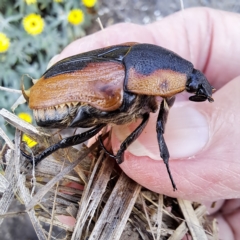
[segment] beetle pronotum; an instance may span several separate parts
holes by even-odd
[[[158,106],[156,97],[160,95],[163,99],[160,106],[156,127],[158,143],[159,143],[160,155],[166,165],[174,190],[176,189],[169,167],[169,152],[163,136],[169,110],[169,108],[173,105],[176,94],[185,90],[195,94],[188,99],[198,102],[207,100],[213,102],[212,94],[213,88],[209,83],[203,73],[193,67],[192,63],[182,58],[173,52],[161,47],[149,44],[127,43],[112,46],[80,54],[61,60],[46,71],[28,93],[23,91],[24,97],[28,100],[30,109],[33,109],[34,116],[38,125],[44,127],[54,127],[58,128],[75,127],[93,127],[92,129],[80,134],[66,138],[42,152],[34,158],[36,163],[60,148],[63,148],[82,143],[95,135],[105,126],[109,123],[120,125],[130,122],[137,118],[141,118],[143,122],[123,141],[117,154],[111,156],[115,158],[118,164],[122,163],[124,152],[131,143],[141,134],[149,119],[149,112],[157,112]],[[28,159],[32,160],[31,157],[23,153]]]

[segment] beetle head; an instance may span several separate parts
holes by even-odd
[[[191,76],[188,80],[186,86],[186,91],[190,93],[195,93],[195,95],[189,97],[189,100],[197,102],[200,102],[208,100],[209,102],[213,102],[212,93],[215,89],[212,87],[206,78],[203,73],[198,70],[194,69]]]

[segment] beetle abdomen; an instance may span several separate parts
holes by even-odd
[[[68,125],[75,116],[80,104],[77,102],[72,102],[74,103],[69,103],[58,105],[55,106],[50,108],[44,109],[37,109],[33,110],[33,114],[35,119],[38,126],[45,127],[49,127],[55,128],[53,127],[60,128],[64,128],[68,127]]]
[[[57,128],[76,127],[90,127],[94,126],[98,124],[106,124],[111,123],[119,125],[123,124],[128,123],[136,119],[141,117],[145,113],[154,112],[158,109],[158,105],[154,96],[135,95],[124,93],[124,102],[122,106],[118,109],[114,111],[106,112],[100,110],[96,108],[89,105],[77,103],[78,102],[58,105],[50,108],[44,109],[37,109],[33,110],[34,117],[38,126],[45,127]]]
[[[126,68],[126,77],[125,81],[126,87],[128,91],[140,94],[151,95],[166,97],[170,97],[181,91],[185,90],[186,82],[193,70],[193,65],[189,62],[176,54],[168,50],[161,47],[149,44],[141,44],[132,46],[130,50],[123,60]]]

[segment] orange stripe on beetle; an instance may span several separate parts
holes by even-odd
[[[180,92],[184,91],[186,86],[187,78],[186,74],[181,73],[171,70],[163,69],[157,70],[152,73],[148,75],[144,75],[137,72],[136,72],[134,68],[130,68],[127,81],[127,87],[128,91],[140,94],[160,96],[163,97],[170,97]]]

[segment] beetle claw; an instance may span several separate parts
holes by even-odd
[[[111,157],[115,159],[116,159],[116,156],[110,153],[105,147],[102,140],[102,135],[99,135],[98,139],[103,150]]]
[[[102,140],[102,136],[101,134],[98,138],[99,141],[102,148],[108,155],[116,160],[117,164],[121,164],[123,161],[122,153],[120,154],[115,155],[109,152],[105,147]]]
[[[32,165],[34,161],[35,165],[40,161],[36,155],[36,157],[26,154],[24,151],[20,150],[21,151],[21,155],[25,157]]]
[[[19,150],[21,151],[21,155],[22,155],[31,162],[33,162],[32,159],[33,158],[24,152],[25,151]]]

